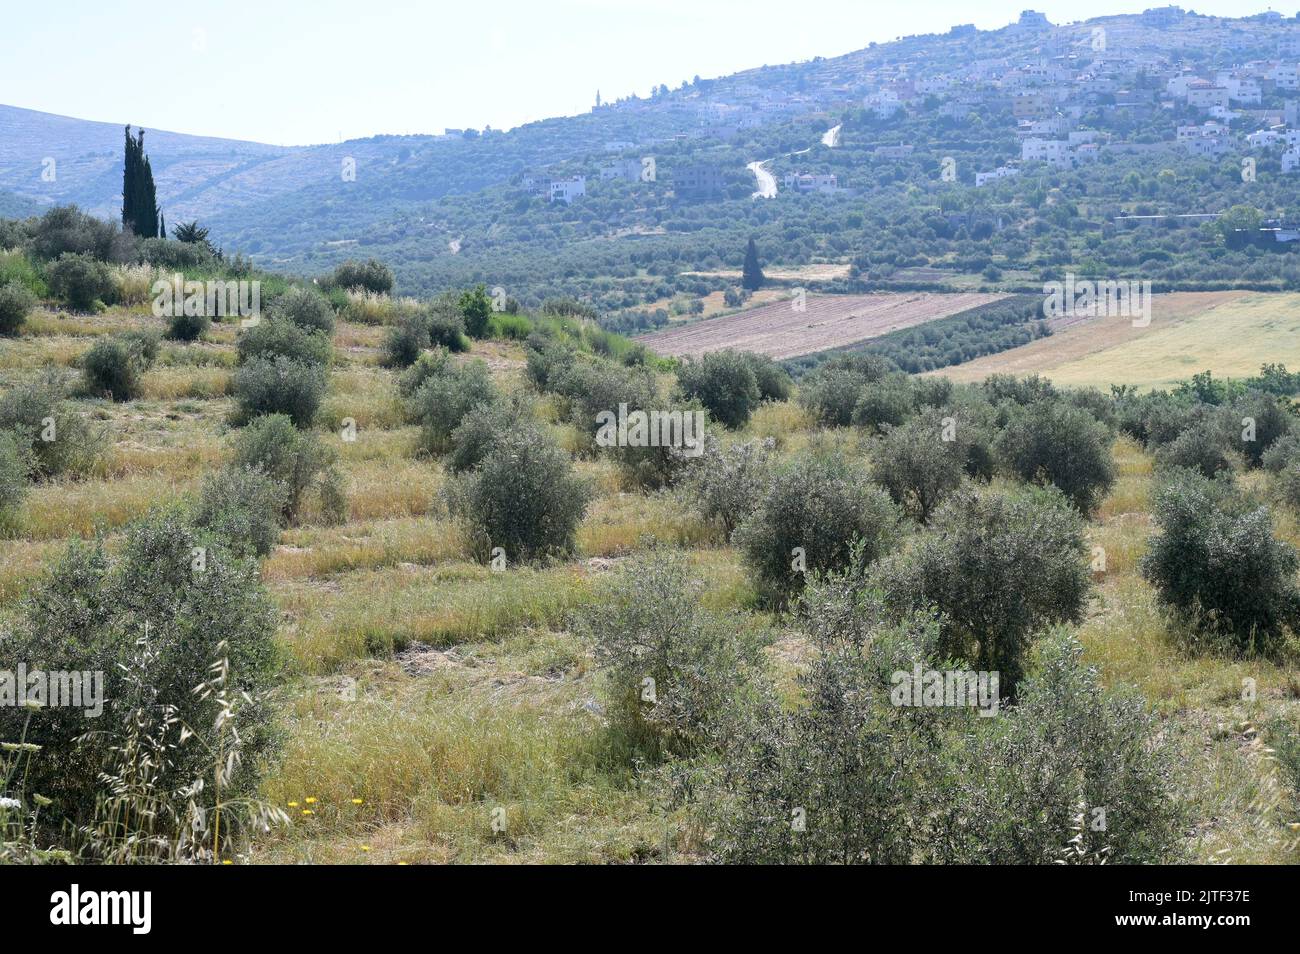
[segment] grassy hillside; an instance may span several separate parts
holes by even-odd
[[[805,681],[838,645],[817,628],[818,610],[774,601],[750,544],[705,515],[698,485],[679,471],[661,487],[629,458],[591,446],[580,392],[560,383],[566,361],[589,369],[588,387],[646,381],[667,402],[693,373],[640,355],[624,340],[556,316],[494,315],[484,337],[448,359],[455,375],[483,361],[487,378],[533,445],[554,446],[591,495],[568,551],[494,568],[448,492],[464,485],[446,451],[429,455],[427,425],[414,423],[387,340],[395,326],[355,320],[370,314],[411,315],[380,295],[365,308],[343,295],[330,333],[327,390],[310,433],[334,459],[346,503],[336,514],[323,487],[314,487],[254,572],[274,608],[273,640],[283,669],[269,703],[279,742],[261,753],[254,793],[272,809],[277,823],[222,852],[226,860],[364,863],[509,862],[682,862],[747,856],[723,779],[744,758],[723,740],[680,749],[640,708],[630,729],[611,649],[618,601],[658,590],[654,558],[675,558],[698,593],[684,604],[726,622],[721,632],[753,639],[758,718],[781,720],[816,699]],[[1294,863],[1300,779],[1300,673],[1294,632],[1266,653],[1208,644],[1162,606],[1138,563],[1152,546],[1161,449],[1136,442],[1123,428],[1147,423],[1142,407],[1002,382],[936,397],[918,380],[884,373],[862,393],[906,395],[905,420],[920,421],[932,399],[967,421],[985,405],[1003,432],[1077,403],[1115,472],[1081,527],[1083,550],[1069,556],[1077,573],[1091,556],[1092,587],[1074,624],[1065,624],[1110,693],[1132,686],[1155,720],[1149,744],[1171,762],[1154,803],[1132,789],[1108,806],[1117,833],[1136,804],[1185,812],[1172,844],[1149,850],[1165,861]],[[136,521],[169,506],[193,507],[214,473],[222,480],[246,429],[233,425],[241,352],[253,335],[224,320],[192,342],[164,341],[130,401],[74,394],[71,413],[107,433],[110,442],[83,475],[37,478],[6,517],[0,545],[0,623],[20,631],[32,624],[29,597],[61,583],[56,568],[70,542],[100,540],[110,556],[140,545]],[[878,480],[895,453],[853,390],[855,426],[835,426],[823,416],[834,387],[860,387],[852,358],[810,372],[793,396],[764,401],[732,429],[710,422],[709,434],[727,449],[753,441],[774,470],[834,458]],[[1146,335],[1060,367],[1093,365],[1094,375],[1140,373],[1128,355],[1142,348],[1150,386],[1176,376],[1180,348],[1224,348],[1233,369],[1285,357],[1287,299],[1228,296],[1171,302]],[[165,331],[144,298],[80,312],[46,296],[0,350],[0,395],[12,394],[51,367],[82,377],[92,347],[129,331]],[[976,796],[980,811],[1030,824],[1023,793],[998,808],[945,775],[943,759],[972,757],[965,744],[997,747],[1000,729],[1035,717],[1008,709],[995,721],[948,714],[927,729],[957,747],[934,750],[939,763],[909,767],[938,801]],[[720,642],[683,647],[697,677],[727,696],[739,692],[741,672],[717,662]],[[1007,455],[991,471],[964,484],[977,499],[1020,499],[1024,484]],[[1238,485],[1272,501],[1276,477],[1231,460]],[[1298,513],[1273,503],[1276,538],[1300,546]],[[932,533],[910,516],[900,522],[899,554],[909,552]],[[923,838],[904,851],[907,860],[952,860]],[[1018,778],[1014,760],[979,766],[979,778]],[[1252,352],[1227,349],[1271,329],[1277,336]],[[693,685],[660,680],[661,705]],[[1218,405],[1184,403],[1185,427]],[[1017,568],[1018,587],[1042,576],[1041,562]],[[119,270],[117,296],[149,284]],[[1245,396],[1226,391],[1204,396],[1230,410]],[[1052,857],[1072,836],[1065,825],[1049,833]],[[882,795],[885,807],[908,796],[895,785]],[[907,721],[882,737],[905,739]],[[1036,629],[1039,648],[1055,638]]]

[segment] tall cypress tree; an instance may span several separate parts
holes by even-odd
[[[143,145],[144,129],[134,138],[129,124],[126,128],[126,138],[123,181],[123,204],[122,217],[123,225],[140,237],[155,238],[160,236],[160,215],[157,203],[155,186],[149,160],[145,154]]]
[[[761,288],[765,280],[759,261],[755,240],[751,237],[748,244],[743,266],[742,277],[742,288],[751,291]]]
[[[122,223],[124,227],[130,229],[134,227],[136,172],[136,162],[135,141],[131,133],[131,128],[128,124],[125,128],[125,151],[123,181],[123,192]]]

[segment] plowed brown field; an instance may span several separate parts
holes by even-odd
[[[978,293],[950,294],[916,292],[855,295],[808,295],[804,312],[795,311],[792,300],[784,300],[729,315],[653,332],[638,339],[652,350],[662,355],[695,357],[710,352],[727,349],[751,351],[782,359],[834,349],[935,320],[1006,297],[1002,295]]]

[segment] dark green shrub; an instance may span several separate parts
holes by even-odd
[[[1293,428],[1294,419],[1286,404],[1273,395],[1253,390],[1244,398],[1233,405],[1231,412],[1231,426],[1238,431],[1237,435],[1240,439],[1239,450],[1245,454],[1248,466],[1253,468],[1261,466],[1265,454],[1271,445],[1291,432]]]
[[[26,287],[15,282],[0,284],[0,336],[10,336],[17,335],[28,315],[36,304],[36,298]]]
[[[466,332],[464,320],[458,311],[436,303],[427,311],[427,331],[431,347],[441,347],[452,353],[460,353],[468,351],[470,347]]]
[[[997,404],[1008,402],[1022,407],[1041,401],[1054,399],[1058,394],[1050,381],[1034,374],[1021,378],[1008,374],[992,374],[980,386],[990,403]]]
[[[170,340],[183,341],[194,341],[200,339],[211,325],[211,319],[204,313],[192,315],[186,315],[183,310],[170,318],[167,336]]]
[[[923,523],[927,522],[935,507],[961,484],[970,450],[969,444],[957,437],[965,432],[955,426],[949,427],[938,412],[932,411],[888,430],[873,448],[871,469],[873,479],[887,490],[893,500],[911,516]]]
[[[1158,492],[1154,512],[1158,533],[1153,536],[1141,564],[1143,574],[1156,590],[1159,601],[1194,633],[1243,651],[1271,652],[1300,621],[1300,592],[1295,577],[1299,562],[1294,548],[1274,537],[1270,511],[1223,481],[1211,481],[1189,472],[1176,472]]]
[[[685,361],[678,371],[678,380],[682,391],[688,400],[697,400],[707,409],[712,419],[729,428],[741,427],[747,422],[753,410],[762,399],[751,362],[743,356],[731,351],[707,353],[697,360]]]
[[[542,439],[541,433],[532,423],[532,410],[526,405],[517,401],[493,403],[474,408],[467,413],[451,435],[451,448],[444,461],[445,468],[451,473],[460,473],[474,468],[511,432],[526,432],[538,440]]]
[[[66,254],[84,255],[100,262],[125,263],[133,257],[132,238],[124,233],[115,223],[97,218],[82,211],[75,206],[62,206],[49,209],[30,229],[30,246],[32,253],[38,258],[47,261],[57,259]]]
[[[8,430],[20,436],[30,451],[34,478],[44,479],[64,474],[83,475],[89,472],[101,458],[110,438],[106,428],[92,426],[87,419],[76,413],[67,398],[68,388],[59,371],[50,367],[28,381],[0,394],[0,430]]]
[[[868,384],[862,391],[853,409],[852,422],[857,426],[865,428],[874,433],[879,433],[886,428],[900,425],[914,414],[915,396],[909,377],[900,373],[891,373],[878,381]]]
[[[421,427],[417,448],[423,453],[441,454],[450,448],[452,434],[471,410],[496,402],[499,398],[486,366],[482,361],[473,361],[458,365],[447,365],[443,371],[428,377],[410,399],[408,407],[411,418]]]
[[[97,303],[109,297],[115,288],[109,268],[103,263],[85,254],[65,253],[47,268],[47,279],[51,293],[72,307],[84,311],[93,311]]]
[[[321,332],[327,336],[332,335],[335,325],[335,313],[328,300],[314,290],[296,286],[290,288],[271,305],[269,317],[282,320],[307,330]]]
[[[1010,493],[955,491],[935,510],[929,526],[908,549],[885,560],[878,573],[889,607],[903,614],[935,606],[943,615],[938,658],[966,659],[978,670],[999,672],[1003,691],[1013,691],[1023,672],[1024,654],[1034,634],[1054,623],[1080,621],[1091,586],[1082,521],[1058,492],[1042,489],[1025,489]]]
[[[289,486],[271,478],[258,468],[243,466],[231,466],[209,476],[204,482],[194,517],[195,525],[226,545],[234,553],[241,556],[267,556],[275,546],[280,534],[282,517],[288,508]]]
[[[210,680],[214,662],[229,660],[228,692],[240,695],[238,722],[242,760],[232,762],[220,796],[230,802],[254,791],[258,766],[269,753],[274,736],[267,694],[277,680],[276,608],[263,587],[255,562],[240,560],[169,511],[154,514],[128,528],[123,545],[111,554],[98,544],[75,543],[22,603],[18,623],[10,634],[0,637],[0,659],[24,661],[29,670],[103,673],[103,712],[90,720],[79,707],[47,707],[32,715],[26,741],[42,746],[39,758],[31,760],[28,786],[54,801],[43,816],[75,823],[89,822],[105,784],[99,773],[109,769],[134,721],[143,712],[151,721],[170,708],[176,722],[198,735],[181,745],[171,733],[165,754],[155,762],[157,792],[171,792],[202,779],[211,783],[220,752],[231,753],[229,730],[223,747],[218,742],[220,701],[194,689]],[[19,739],[29,713],[22,708],[0,707],[0,739]],[[211,811],[215,794],[205,785],[194,792],[195,803]]]
[[[143,240],[139,243],[141,260],[146,264],[165,269],[176,271],[213,269],[221,264],[211,247],[205,243],[191,243],[161,238]]]
[[[867,386],[881,381],[896,369],[890,361],[875,355],[849,353],[837,356],[820,365],[801,380],[798,397],[799,403],[813,413],[822,426],[847,426],[852,422],[854,409]]]
[[[394,286],[394,277],[392,272],[387,266],[375,259],[370,259],[364,262],[347,261],[338,265],[324,284],[328,288],[333,287],[348,290],[364,290],[379,294],[390,294]]]
[[[236,468],[256,471],[285,488],[280,514],[285,522],[293,521],[298,515],[304,496],[310,488],[328,476],[334,465],[333,457],[314,432],[299,430],[288,416],[277,412],[256,418],[236,436],[233,463]]]
[[[712,613],[702,607],[703,584],[691,574],[685,557],[658,548],[633,559],[603,583],[590,607],[579,615],[574,629],[590,644],[605,677],[606,714],[613,737],[629,757],[657,761],[669,755],[687,755],[703,749],[720,749],[731,736],[736,723],[752,703],[756,674],[762,667],[764,642],[740,618]]]
[[[397,323],[386,330],[383,346],[383,355],[382,360],[385,367],[394,368],[407,368],[416,362],[422,353],[430,344],[428,317],[422,313],[403,316]]]
[[[960,738],[949,755],[952,768],[933,803],[936,807],[934,851],[928,860],[952,864],[1151,864],[1181,860],[1184,822],[1175,771],[1175,755],[1160,726],[1137,691],[1104,692],[1097,669],[1084,663],[1082,644],[1064,632],[1055,632],[1036,645],[1031,673],[1021,684],[1018,704],[996,718],[974,720],[973,730]]]
[[[1300,463],[1300,433],[1293,432],[1279,438],[1269,446],[1263,455],[1261,461],[1265,470],[1274,474],[1280,473],[1292,465]]]
[[[572,551],[577,527],[587,509],[590,491],[586,483],[574,474],[570,459],[560,449],[526,431],[507,432],[474,469],[449,486],[447,494],[450,512],[465,525],[474,557],[486,563],[499,547],[510,564],[568,555]]]
[[[446,350],[439,349],[422,353],[413,364],[398,377],[398,392],[404,399],[409,399],[422,387],[425,382],[444,373],[451,365]]]
[[[793,383],[787,371],[768,356],[744,351],[738,353],[749,365],[757,384],[761,401],[784,401],[789,399],[793,390]]]
[[[260,415],[285,414],[300,428],[309,428],[315,419],[326,390],[326,371],[320,365],[304,364],[282,356],[273,359],[255,358],[242,365],[233,376],[233,388],[236,404],[233,421],[242,426]]]
[[[21,435],[7,430],[0,430],[0,526],[8,521],[20,505],[26,493],[28,478],[33,466],[29,447]]]
[[[108,397],[115,401],[129,401],[139,396],[141,375],[152,366],[157,354],[157,338],[146,334],[133,334],[128,332],[98,339],[82,358],[84,385],[87,395],[98,397]]]
[[[1100,502],[1114,482],[1115,470],[1110,448],[1110,433],[1088,411],[1057,401],[1042,401],[1020,408],[1012,414],[1005,428],[996,440],[997,455],[1009,471],[1024,480],[1040,484],[1051,483],[1061,490],[1083,514],[1090,513]]]
[[[854,564],[865,566],[891,550],[901,535],[901,514],[882,489],[871,483],[865,470],[837,454],[813,453],[800,455],[778,468],[758,499],[754,512],[739,526],[734,537],[766,597],[780,604],[804,587],[806,573],[838,570]]]
[[[471,338],[480,339],[486,337],[489,331],[489,322],[492,312],[492,305],[483,285],[479,285],[462,293],[458,303],[466,331]]]
[[[244,364],[254,359],[272,360],[278,357],[286,358],[305,365],[326,366],[330,363],[333,352],[331,341],[326,334],[306,328],[282,318],[263,320],[241,332],[237,341],[239,363]]]
[[[1193,424],[1175,439],[1159,447],[1155,455],[1157,464],[1163,468],[1181,468],[1193,471],[1211,479],[1219,473],[1233,473],[1234,458],[1239,463],[1241,456],[1234,444],[1233,437],[1221,416],[1205,418]]]
[[[773,443],[770,439],[765,441],[751,441],[725,448],[712,440],[707,442],[704,454],[690,465],[684,486],[685,496],[705,519],[718,526],[729,540],[739,525],[754,512],[770,478],[773,465]]]
[[[814,647],[807,669],[798,676],[803,704],[788,708],[768,705],[735,731],[710,798],[713,860],[734,864],[900,864],[921,861],[935,840],[929,829],[933,803],[943,797],[936,786],[942,737],[932,723],[949,713],[890,705],[890,671],[911,671],[914,662],[924,662],[935,638],[933,621],[922,617],[895,626],[879,620],[866,597],[841,579],[820,580],[808,590],[799,616]]]
[[[526,341],[526,375],[539,391],[548,391],[574,364],[576,353],[572,347],[556,339],[534,332]]]
[[[647,411],[657,406],[656,384],[652,374],[643,368],[625,368],[602,360],[592,361],[576,361],[553,375],[550,381],[551,389],[566,399],[571,421],[588,442],[586,447],[593,452],[597,449],[596,438],[601,426],[601,414],[618,414],[623,404],[629,412],[637,410]]]

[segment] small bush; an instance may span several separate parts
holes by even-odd
[[[739,352],[739,354],[749,365],[757,384],[761,401],[783,401],[788,400],[793,390],[793,384],[787,371],[778,364],[770,357],[751,352]]]
[[[430,379],[441,375],[451,367],[446,350],[438,349],[431,352],[422,353],[415,362],[398,377],[398,391],[402,398],[409,399]]]
[[[1245,455],[1248,466],[1255,468],[1262,465],[1264,455],[1273,443],[1289,434],[1293,428],[1294,419],[1287,406],[1273,395],[1253,390],[1244,398],[1233,405],[1231,426],[1239,429],[1240,445],[1238,449]]]
[[[97,303],[111,296],[115,286],[108,266],[86,254],[65,253],[47,268],[47,279],[52,294],[66,302],[69,306],[84,311],[93,311]]]
[[[751,362],[740,354],[730,351],[705,353],[700,359],[685,362],[678,371],[679,384],[687,400],[698,400],[716,421],[729,428],[741,427],[747,422],[753,410],[760,402],[761,396]]]
[[[407,368],[416,362],[422,353],[430,344],[430,337],[428,319],[422,312],[402,318],[387,329],[384,340],[382,361],[385,367],[394,368]]]
[[[471,338],[480,339],[486,337],[489,331],[489,322],[492,312],[492,304],[486,293],[485,286],[479,285],[464,292],[458,302],[461,315],[464,321],[466,331]]]
[[[297,430],[291,419],[283,414],[275,413],[256,418],[236,436],[233,463],[236,468],[255,471],[283,487],[284,493],[280,513],[285,522],[291,522],[297,517],[304,495],[330,472],[335,461],[314,432]]]
[[[242,365],[233,376],[233,388],[236,404],[233,421],[242,426],[260,415],[285,414],[300,428],[309,428],[314,421],[326,390],[326,371],[321,366],[301,363],[281,355],[273,359],[255,358]]]
[[[452,353],[463,353],[470,349],[463,317],[455,310],[436,303],[427,310],[427,330],[430,346],[443,348]]]
[[[778,469],[763,491],[753,512],[736,531],[736,540],[766,596],[781,604],[803,587],[807,573],[838,570],[855,564],[865,566],[891,550],[900,537],[901,514],[884,491],[871,483],[865,471],[837,454],[802,454]]]
[[[1057,401],[1041,401],[1020,408],[1011,415],[1006,427],[996,440],[997,455],[1012,473],[1024,480],[1035,483],[1051,483],[1061,490],[1082,513],[1091,513],[1114,483],[1115,469],[1111,454],[1109,430],[1085,410]]]
[[[195,525],[221,541],[234,553],[241,556],[265,556],[271,552],[279,537],[282,517],[288,508],[289,487],[269,477],[259,469],[245,466],[233,466],[210,475],[204,482],[194,517]]]
[[[350,260],[339,264],[325,282],[326,287],[336,287],[351,291],[363,290],[374,294],[389,295],[394,287],[394,275],[387,266],[375,259],[370,259],[362,263]]]
[[[1026,489],[1010,493],[956,491],[935,510],[929,528],[921,533],[908,550],[890,557],[880,567],[879,576],[889,606],[903,614],[935,606],[943,615],[938,657],[969,660],[979,670],[999,672],[1003,689],[1012,691],[1023,673],[1024,655],[1033,635],[1050,624],[1081,620],[1091,586],[1081,519],[1062,495],[1052,490]]]
[[[102,457],[110,436],[105,428],[92,426],[85,418],[75,412],[67,400],[68,388],[56,369],[48,369],[27,382],[0,394],[0,428],[18,435],[28,448],[33,462],[33,475],[40,480],[65,474],[83,475],[89,472]]]
[[[943,834],[931,843],[939,847],[932,860],[952,864],[1148,864],[1180,861],[1185,825],[1177,783],[1175,753],[1138,691],[1104,692],[1098,670],[1084,662],[1082,644],[1065,632],[1056,631],[1035,646],[1030,676],[1022,683],[1017,705],[994,719],[980,719],[948,754],[952,766],[981,766],[978,771],[959,770],[937,794],[934,824]]]
[[[211,319],[204,313],[189,315],[182,311],[170,317],[167,336],[170,340],[183,341],[195,341],[201,338],[211,325]]]
[[[501,548],[508,563],[529,562],[550,557],[563,557],[572,552],[577,527],[586,511],[591,491],[585,482],[575,475],[569,459],[559,448],[526,431],[506,434],[474,470],[447,487],[450,512],[465,524],[474,557],[487,563],[495,548]]]
[[[294,286],[276,299],[269,310],[269,317],[282,320],[309,331],[323,332],[326,336],[333,334],[335,324],[334,311],[329,302],[318,292],[306,288]]]
[[[1232,439],[1221,418],[1208,417],[1193,424],[1175,439],[1159,447],[1155,455],[1157,464],[1163,468],[1183,468],[1211,478],[1221,473],[1232,474],[1234,458],[1240,462],[1240,455],[1233,446]]]
[[[910,670],[934,641],[934,622],[921,618],[899,626],[880,621],[864,597],[839,579],[820,580],[807,591],[800,618],[815,649],[799,679],[801,704],[791,707],[766,706],[734,733],[723,759],[720,776],[708,797],[713,859],[727,864],[902,864],[924,860],[927,846],[943,842],[928,830],[932,802],[942,801],[939,773],[943,735],[917,717],[917,710],[890,705],[890,670]]]
[[[577,618],[575,629],[590,644],[605,676],[609,728],[619,747],[629,755],[657,761],[669,755],[687,755],[703,749],[720,749],[752,703],[756,674],[761,671],[763,643],[740,618],[712,613],[701,607],[703,588],[682,556],[658,549],[630,561],[601,586],[594,602]]]
[[[58,259],[67,254],[83,255],[95,262],[127,262],[133,255],[133,238],[122,231],[115,223],[97,218],[82,211],[75,206],[60,206],[49,210],[31,226],[30,246],[35,258],[47,261]]]
[[[428,377],[409,400],[409,416],[422,427],[417,446],[422,453],[440,455],[450,448],[452,434],[471,410],[494,403],[499,399],[486,365],[479,360],[460,365],[447,365],[442,372]]]
[[[1212,481],[1188,472],[1176,472],[1158,492],[1154,514],[1159,532],[1152,537],[1141,565],[1143,574],[1155,589],[1160,602],[1195,633],[1242,651],[1269,652],[1276,649],[1300,621],[1300,592],[1294,576],[1300,564],[1294,548],[1274,537],[1271,513],[1223,480]]]
[[[915,398],[909,377],[900,373],[891,373],[879,381],[865,387],[853,408],[852,423],[875,433],[880,433],[886,428],[900,425],[914,414]]]
[[[279,356],[305,365],[325,366],[330,363],[333,352],[331,341],[327,335],[319,331],[310,330],[282,318],[264,320],[241,332],[237,341],[238,361],[243,364],[255,359],[273,360]]]
[[[537,389],[544,392],[553,388],[564,376],[574,364],[576,353],[573,348],[556,339],[535,332],[526,339],[526,375]]]
[[[0,284],[0,336],[10,336],[17,335],[28,315],[36,304],[36,298],[26,287],[15,282]]]
[[[97,397],[107,397],[119,402],[132,400],[139,396],[141,375],[151,366],[157,355],[157,339],[152,336],[124,333],[97,340],[81,360],[86,394]]]
[[[723,448],[715,441],[709,441],[704,454],[691,465],[684,487],[685,496],[705,519],[718,526],[729,540],[739,525],[754,512],[770,478],[773,465],[773,441],[752,441]]]
[[[21,436],[10,431],[0,429],[0,525],[6,523],[13,515],[20,505],[27,490],[27,484],[32,465],[30,449]]]
[[[1272,443],[1262,457],[1262,466],[1269,473],[1278,474],[1295,464],[1300,464],[1300,433],[1291,433],[1278,439]]]
[[[231,756],[220,796],[231,802],[255,790],[257,768],[275,739],[267,694],[277,680],[276,609],[263,586],[255,563],[235,558],[218,542],[191,528],[175,511],[162,511],[128,527],[122,546],[109,553],[103,546],[74,543],[24,602],[12,633],[1,637],[0,658],[23,661],[33,671],[103,672],[103,713],[88,721],[81,708],[50,706],[32,716],[26,741],[42,746],[39,758],[32,760],[28,788],[54,800],[43,815],[75,824],[90,822],[106,785],[99,773],[111,769],[138,716],[172,710],[175,726],[184,725],[198,737],[179,745],[173,733],[150,769],[159,791],[171,793],[198,780],[211,781],[223,750]],[[227,690],[240,698],[240,759],[235,758],[227,731],[224,750],[218,741],[220,700],[195,689],[212,679],[211,666],[222,658],[229,661]],[[29,713],[22,708],[0,707],[0,739],[19,739]],[[210,813],[215,797],[210,787],[196,787],[193,798]],[[204,551],[203,569],[195,569],[195,549]]]
[[[961,484],[970,450],[969,443],[956,437],[965,432],[954,426],[951,431],[936,411],[887,430],[872,451],[872,476],[908,514],[923,523],[927,522],[935,507]]]
[[[493,403],[474,408],[464,417],[451,436],[451,448],[443,464],[450,473],[459,473],[473,469],[510,433],[525,431],[535,439],[542,440],[540,431],[531,424],[532,412],[526,405],[513,401],[508,403]]]

